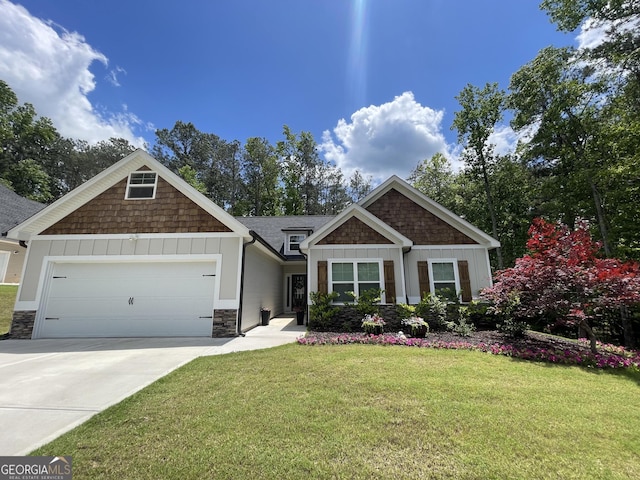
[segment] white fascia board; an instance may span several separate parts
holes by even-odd
[[[393,188],[397,190],[431,213],[479,243],[484,246],[491,249],[500,247],[500,242],[449,210],[425,195],[395,175],[393,175],[357,203],[365,209]]]
[[[306,253],[308,249],[329,233],[337,228],[351,218],[355,217],[372,228],[395,244],[409,249],[414,243],[409,239],[357,204],[352,204],[344,210],[337,216],[329,222],[324,225],[310,236],[300,243],[300,250]]]
[[[32,236],[36,235],[65,217],[126,177],[132,172],[145,165],[157,173],[166,181],[233,231],[249,240],[251,237],[247,228],[201,193],[167,168],[142,149],[138,149],[103,171],[20,224],[10,230],[6,236],[19,240],[30,240]]]

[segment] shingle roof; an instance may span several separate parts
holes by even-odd
[[[335,217],[329,216],[312,215],[310,216],[274,216],[234,217],[249,229],[254,231],[272,247],[277,252],[284,253],[284,248],[285,232],[289,230],[306,231],[315,231]]]
[[[10,229],[19,224],[45,207],[45,205],[20,196],[4,185],[0,182],[0,234],[4,234]]]

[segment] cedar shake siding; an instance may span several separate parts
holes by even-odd
[[[391,189],[368,207],[368,211],[411,240],[417,245],[443,245],[476,244],[478,243],[420,206],[394,189]]]
[[[317,245],[348,245],[371,244],[391,244],[392,242],[357,218],[352,217],[323,238]]]
[[[155,199],[124,200],[128,178],[124,179],[42,232],[42,235],[86,234],[161,233],[229,232],[230,232],[231,230],[159,176]]]

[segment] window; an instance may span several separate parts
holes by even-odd
[[[127,188],[126,199],[151,199],[155,198],[155,195],[157,183],[157,176],[155,172],[143,171],[145,172],[132,172],[129,176]]]
[[[300,243],[306,238],[306,234],[298,233],[292,233],[287,235],[287,243],[286,254],[298,254],[300,249]]]
[[[360,296],[365,291],[371,289],[381,289],[381,262],[366,262],[350,261],[348,262],[332,262],[330,273],[331,291],[337,292],[340,296],[335,300],[338,302],[353,301],[352,297],[346,294],[348,292],[354,292],[356,296]]]
[[[438,260],[429,262],[431,285],[431,292],[449,298],[455,299],[460,291],[460,287],[457,269],[455,268],[456,262],[455,260]]]

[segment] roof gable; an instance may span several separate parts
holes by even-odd
[[[332,220],[327,223],[300,244],[300,250],[306,252],[311,245],[345,245],[372,244],[376,242],[380,244],[393,244],[408,248],[412,245],[411,240],[356,204],[352,204]]]
[[[134,152],[75,189],[26,221],[9,231],[9,237],[27,241],[33,236],[46,232],[51,234],[62,233],[79,233],[80,225],[88,218],[95,218],[95,213],[87,213],[95,208],[100,215],[99,208],[104,206],[105,196],[120,195],[120,187],[122,195],[120,199],[124,199],[124,191],[129,173],[140,170],[149,169],[156,172],[162,181],[168,196],[157,202],[146,200],[128,200],[124,211],[130,211],[129,215],[144,215],[153,210],[151,222],[156,221],[166,222],[167,226],[159,229],[165,232],[171,222],[182,222],[182,231],[194,231],[192,226],[185,230],[185,225],[192,220],[201,221],[208,216],[216,221],[208,220],[207,227],[215,226],[204,231],[228,231],[235,232],[246,238],[251,238],[247,228],[143,150],[139,149]],[[181,205],[189,211],[176,211],[171,217],[183,215],[189,218],[183,220],[162,218],[162,205],[181,198]],[[107,227],[109,233],[142,233],[128,230],[132,226],[123,221],[119,227]],[[51,228],[57,224],[57,229]],[[66,223],[60,222],[66,219]]]
[[[416,245],[439,245],[478,244],[491,248],[499,247],[499,242],[492,237],[426,196],[396,176],[392,176],[358,203],[375,217],[411,239]]]

